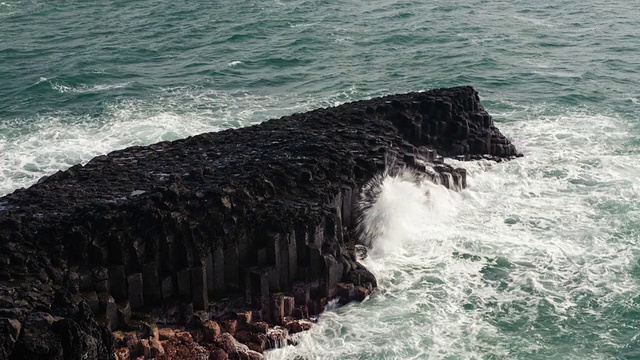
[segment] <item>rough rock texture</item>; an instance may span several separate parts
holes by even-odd
[[[374,277],[355,260],[353,232],[360,189],[375,175],[386,168],[412,167],[451,189],[465,187],[465,171],[443,164],[439,155],[471,159],[483,157],[499,160],[519,156],[515,148],[494,126],[491,116],[481,107],[477,92],[469,86],[377,98],[280,118],[245,128],[198,135],[187,139],[119,150],[54,174],[27,189],[20,189],[0,199],[0,359],[114,359],[112,329],[133,326],[136,311],[154,315],[156,320],[167,323],[192,322],[201,328],[210,319],[222,320],[232,309],[235,319],[242,308],[245,324],[262,320],[274,325],[285,324],[287,316],[305,317],[321,312],[329,299],[340,296],[342,302],[366,296],[376,286]],[[201,350],[182,338],[161,356],[180,350],[192,355]],[[230,342],[211,327],[205,333],[223,344]],[[130,351],[161,351],[150,341]],[[237,331],[232,322],[219,322],[224,334]]]

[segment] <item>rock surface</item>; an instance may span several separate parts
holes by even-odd
[[[376,287],[375,278],[356,260],[354,234],[360,191],[380,171],[411,167],[445,186],[458,190],[466,185],[465,171],[443,164],[440,155],[466,160],[484,157],[500,161],[519,156],[514,146],[502,135],[480,104],[478,94],[471,86],[382,97],[280,118],[245,128],[198,135],[181,140],[119,150],[49,176],[27,189],[20,189],[0,199],[0,359],[115,359],[113,329],[132,329],[137,335],[119,342],[118,358],[141,356],[164,358],[255,358],[274,341],[259,324],[282,325],[294,332],[305,330],[309,325],[291,325],[290,320],[320,313],[329,299],[340,297],[340,303],[363,299]],[[197,331],[185,333],[153,330],[156,323],[187,325]],[[233,335],[246,339],[246,344],[237,341]]]

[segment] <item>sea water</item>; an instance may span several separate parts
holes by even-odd
[[[268,352],[268,359],[640,359],[640,221],[640,55],[638,1],[388,1],[149,1],[73,1],[1,0],[0,5],[0,195],[34,183],[40,177],[119,148],[181,138],[198,133],[245,126],[296,112],[387,94],[466,84],[474,86],[500,129],[526,156],[507,163],[475,162],[451,163],[469,170],[468,188],[457,193],[427,182],[415,182],[402,175],[383,179],[380,194],[362,220],[371,226],[372,249],[364,264],[379,278],[379,290],[367,300],[327,311],[310,331],[299,334],[299,345]]]

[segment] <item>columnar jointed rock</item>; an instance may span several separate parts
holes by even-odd
[[[220,309],[210,306],[209,300],[242,296],[246,308],[253,309],[253,320],[282,324],[287,316],[304,316],[321,312],[329,299],[340,295],[342,301],[364,297],[376,286],[374,277],[356,261],[351,237],[360,187],[385,168],[411,166],[449,187],[465,187],[465,171],[443,164],[439,154],[467,159],[483,156],[498,160],[518,156],[515,148],[498,130],[480,104],[476,91],[469,86],[377,98],[285,117],[246,128],[199,135],[182,140],[120,150],[57,173],[26,189],[20,189],[0,200],[0,355],[13,354],[14,358],[56,358],[83,350],[93,358],[113,358],[110,330],[97,324],[88,309],[92,308],[109,327],[118,321],[125,326],[133,311],[160,309],[165,319],[182,318],[185,322],[200,310],[209,310],[208,317]],[[289,293],[291,297],[273,297],[276,292]]]

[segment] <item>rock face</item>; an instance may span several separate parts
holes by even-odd
[[[384,169],[411,167],[450,188],[465,187],[465,172],[442,163],[440,155],[471,159],[483,157],[500,160],[520,155],[494,125],[491,116],[481,107],[477,92],[469,86],[377,98],[280,118],[245,128],[198,135],[187,139],[116,151],[45,178],[28,189],[20,189],[0,199],[0,359],[111,359],[115,357],[111,329],[131,326],[132,311],[153,314],[159,321],[206,324],[209,319],[223,317],[232,309],[238,322],[238,310],[245,309],[244,317],[277,325],[292,316],[303,317],[321,312],[329,299],[340,296],[342,302],[359,298],[376,287],[375,278],[359,263],[353,250],[358,197],[363,185]],[[226,334],[234,323],[220,322]]]

